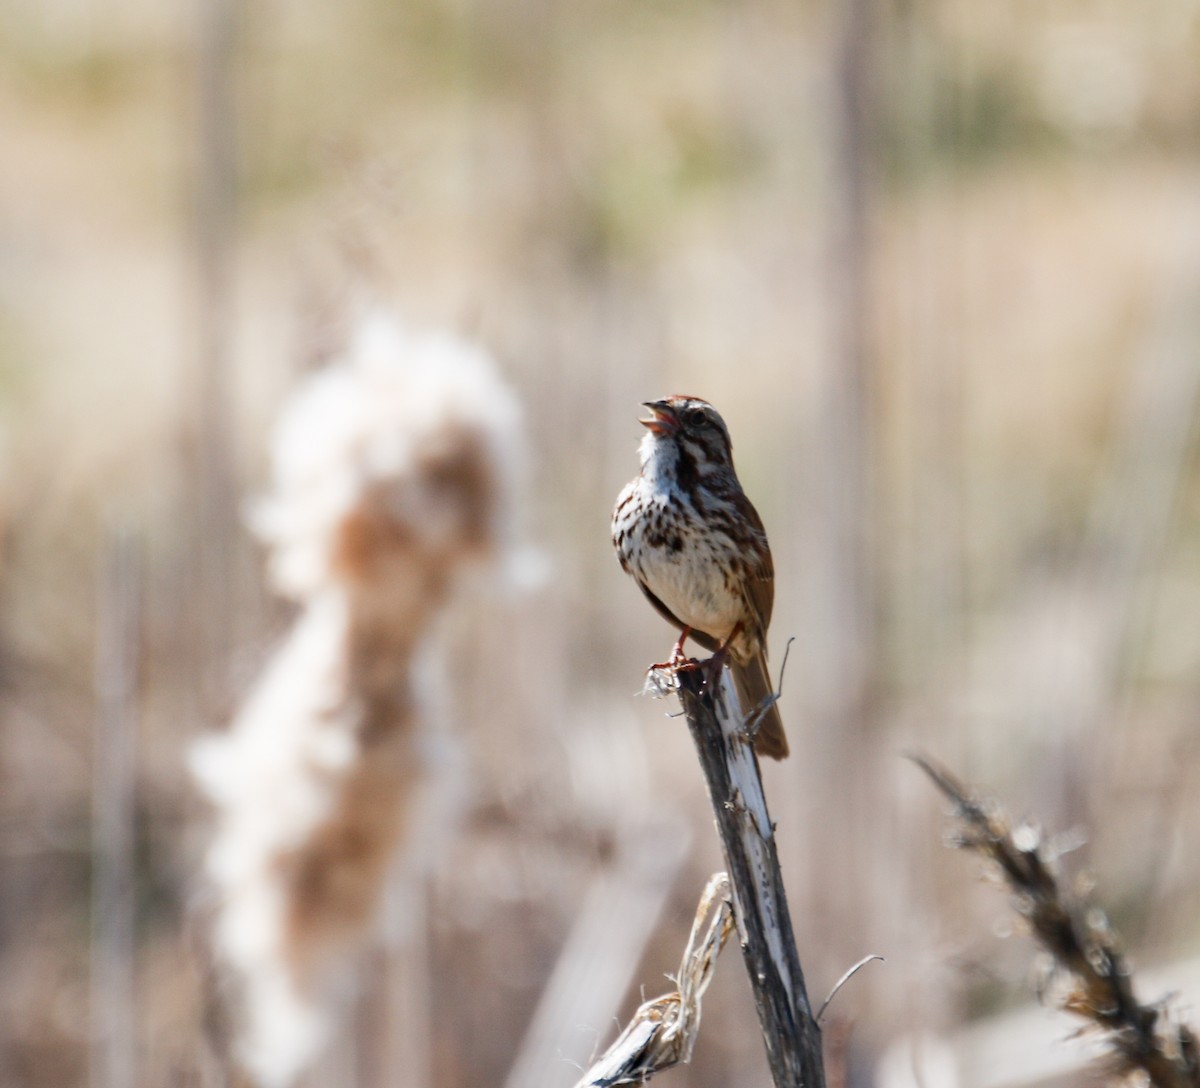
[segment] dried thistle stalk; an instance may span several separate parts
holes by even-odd
[[[1064,887],[1053,852],[1047,848],[1039,831],[1028,825],[1013,828],[1009,817],[998,805],[975,797],[966,785],[928,759],[913,756],[914,761],[953,804],[960,823],[956,845],[976,851],[996,864],[1014,895],[1016,910],[1025,918],[1034,938],[1051,956],[1062,984],[1052,990],[1060,1007],[1083,1018],[1102,1032],[1112,1047],[1120,1074],[1141,1071],[1157,1088],[1200,1088],[1200,1051],[1195,1034],[1184,1023],[1167,1018],[1165,1007],[1140,1004],[1134,994],[1131,972],[1120,949],[1118,939],[1102,911]]]

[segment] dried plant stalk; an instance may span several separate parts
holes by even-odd
[[[1104,913],[1063,886],[1053,852],[1045,844],[1038,830],[1026,824],[1014,829],[1007,814],[996,804],[979,799],[949,772],[921,756],[913,759],[953,804],[960,823],[956,845],[977,851],[997,865],[1015,897],[1016,910],[1025,918],[1035,939],[1050,954],[1064,986],[1052,987],[1058,1006],[1083,1018],[1103,1032],[1113,1050],[1121,1073],[1142,1072],[1159,1088],[1200,1088],[1200,1051],[1195,1034],[1185,1024],[1167,1019],[1164,1008],[1140,1004],[1134,995],[1132,975]]]
[[[793,933],[771,821],[750,733],[727,670],[722,669],[719,688],[708,681],[711,669],[706,662],[701,667],[677,671],[675,681],[702,768],[728,868],[736,922],[776,1088],[824,1088],[825,1079],[820,1028],[810,1006]]]
[[[95,675],[97,710],[94,747],[92,927],[90,997],[90,1057],[89,1084],[95,1088],[124,1088],[137,1082],[135,974],[136,936],[136,832],[139,668],[142,645],[140,624],[141,552],[135,540],[123,531],[112,531],[106,541],[97,605],[97,647]]]
[[[676,1064],[690,1061],[701,1021],[701,999],[713,977],[717,958],[734,926],[729,880],[725,873],[717,873],[710,878],[699,903],[677,979],[678,990],[642,1003],[618,1038],[577,1083],[576,1088],[608,1088],[615,1085],[645,1083],[655,1074]]]
[[[516,402],[481,351],[448,337],[412,335],[394,322],[375,317],[364,324],[348,356],[309,378],[282,415],[274,445],[274,493],[258,514],[258,530],[272,547],[272,570],[277,586],[302,604],[301,615],[224,737],[209,739],[194,751],[193,770],[218,810],[218,828],[207,863],[217,894],[214,943],[240,994],[241,1057],[249,1073],[265,1086],[287,1086],[311,1062],[331,1032],[333,1011],[349,981],[352,957],[377,909],[387,869],[420,796],[418,786],[424,775],[413,662],[459,573],[506,541],[520,424]]]

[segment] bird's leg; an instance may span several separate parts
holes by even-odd
[[[658,670],[676,671],[691,667],[684,653],[684,643],[691,633],[692,627],[685,625],[672,650],[670,658],[665,662],[653,664],[648,668],[650,672]]]
[[[691,626],[684,625],[680,635],[673,648],[670,659],[671,666],[676,669],[685,664],[686,660],[684,653],[684,643],[691,633]]]
[[[741,633],[743,625],[742,621],[738,621],[728,636],[720,645],[709,660],[704,663],[707,672],[706,679],[707,683],[714,686],[719,682],[722,668],[725,664],[729,656],[731,643]]]

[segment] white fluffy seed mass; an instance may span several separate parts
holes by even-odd
[[[213,944],[236,989],[241,1061],[265,1088],[284,1088],[306,1068],[330,1037],[340,997],[352,982],[353,956],[374,917],[388,866],[403,836],[407,808],[423,773],[410,674],[414,654],[460,573],[479,558],[505,550],[511,539],[521,435],[519,404],[483,350],[448,335],[414,333],[389,316],[366,317],[345,357],[310,377],[283,408],[272,443],[273,489],[253,513],[254,528],[271,549],[270,568],[275,587],[303,605],[300,617],[245,700],[228,733],[201,741],[191,753],[194,776],[217,810],[217,829],[206,860],[218,898]]]

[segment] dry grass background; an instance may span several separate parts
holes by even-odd
[[[815,998],[867,951],[886,955],[838,997],[858,1076],[903,1032],[948,1032],[1023,999],[1028,946],[995,934],[1007,907],[940,843],[939,804],[898,751],[925,748],[1052,829],[1087,833],[1073,864],[1091,871],[1136,963],[1194,956],[1199,940],[1200,485],[1194,447],[1200,320],[1200,8],[1190,0],[995,5],[929,0],[872,8],[867,63],[874,125],[860,162],[866,179],[865,292],[848,312],[832,231],[842,213],[846,164],[836,156],[838,7],[778,3],[310,3],[169,7],[48,1],[6,11],[0,74],[0,409],[4,700],[0,704],[0,1083],[18,1085],[112,1084],[89,1045],[92,934],[98,642],[114,627],[104,592],[116,537],[137,542],[137,724],[133,805],[136,929],[130,1033],[139,1085],[223,1084],[220,1032],[206,1029],[204,957],[192,917],[210,816],[184,774],[186,746],[227,722],[291,617],[265,588],[262,555],[238,522],[242,503],[263,491],[269,422],[299,375],[337,352],[361,302],[394,305],[417,324],[465,330],[495,353],[525,402],[535,486],[525,529],[549,557],[550,577],[520,598],[473,585],[438,635],[453,667],[441,733],[463,795],[460,825],[425,881],[393,892],[407,928],[369,972],[350,1028],[310,1084],[501,1084],[587,895],[607,879],[651,938],[627,955],[624,1002],[548,1042],[539,1084],[571,1084],[574,1067],[675,965],[716,845],[684,728],[633,692],[670,637],[611,559],[606,525],[613,496],[635,467],[637,402],[673,390],[696,392],[718,403],[734,434],[740,471],[771,532],[778,572],[773,659],[796,636],[782,704],[795,756],[767,773],[802,956]],[[735,957],[719,966],[692,1066],[666,1074],[680,1084],[767,1083],[752,1006]],[[864,433],[831,436],[824,422],[845,360],[840,315],[865,337]],[[869,486],[841,543],[829,539],[845,448],[866,451]],[[840,612],[857,576],[871,587],[857,618]]]

